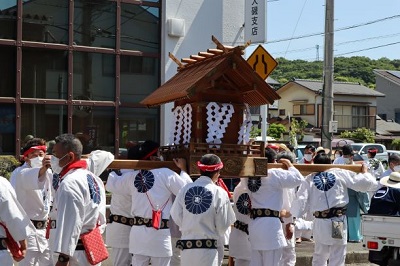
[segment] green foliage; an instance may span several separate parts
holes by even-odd
[[[276,139],[280,139],[283,133],[286,132],[286,129],[284,125],[280,124],[277,124],[274,123],[270,124],[267,131],[267,135]]]
[[[374,88],[375,84],[375,75],[372,69],[400,70],[400,60],[390,60],[387,58],[382,58],[375,60],[360,56],[356,56],[352,57],[338,57],[334,59],[334,81],[351,82],[359,83],[370,88]],[[323,80],[323,61],[313,61],[311,62],[303,60],[288,60],[284,58],[277,58],[278,64],[277,68],[272,72],[271,77],[283,84],[294,79],[304,79]]]
[[[261,129],[257,128],[259,127],[253,126],[252,127],[252,128],[250,132],[250,138],[254,138],[261,135]]]
[[[308,123],[307,121],[303,120],[297,121],[299,120],[293,119],[291,121],[291,132],[299,136],[299,141],[302,141],[304,137],[304,129],[307,127]]]
[[[9,179],[13,170],[20,165],[20,162],[13,156],[0,156],[0,176],[2,176],[8,179]]]
[[[341,133],[340,136],[341,138],[345,138],[352,139],[357,142],[372,143],[376,142],[375,141],[375,133],[369,129],[363,127],[361,128],[357,128],[356,130],[352,131],[347,131],[347,130]]]
[[[399,149],[400,147],[400,139],[393,139],[391,145],[392,143],[393,148]]]

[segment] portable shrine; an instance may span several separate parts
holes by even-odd
[[[256,145],[250,142],[250,133],[252,125],[250,107],[271,104],[280,97],[251,67],[243,57],[245,46],[230,47],[222,45],[218,40],[212,37],[218,47],[191,56],[180,61],[170,54],[170,58],[178,65],[178,73],[143,100],[141,103],[149,107],[174,102],[173,113],[174,120],[170,129],[169,145],[160,148],[165,160],[171,160],[176,157],[184,157],[188,160],[189,175],[199,174],[196,163],[205,153],[216,153],[224,163],[224,168],[221,175],[232,177],[261,175],[266,173],[266,162],[264,158],[258,164],[256,159],[264,156],[264,145]]]

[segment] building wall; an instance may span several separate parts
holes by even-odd
[[[169,0],[163,2],[163,12],[162,21],[163,25],[162,34],[162,44],[161,83],[166,82],[177,73],[177,65],[169,58],[168,53],[171,52],[176,58],[181,59],[216,46],[211,39],[212,34],[224,45],[238,46],[244,43],[243,29],[244,19],[244,0],[222,0],[218,1],[196,0]],[[169,103],[161,107],[161,144],[167,144],[172,120],[172,112],[173,104]],[[183,19],[185,24],[185,33],[183,37],[174,37],[168,35],[167,21],[172,18]]]
[[[398,98],[400,90],[400,86],[395,84],[384,78],[380,76],[376,75],[376,90],[380,92],[385,94],[385,97],[381,97],[377,99],[377,110],[378,114],[386,114],[386,120],[391,120],[389,119],[395,120],[395,109],[399,107]],[[399,123],[400,121],[395,121]]]

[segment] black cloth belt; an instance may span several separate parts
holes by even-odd
[[[141,226],[143,225],[147,227],[153,227],[152,224],[152,219],[139,217],[135,216],[137,217],[132,218],[133,220],[133,224],[131,224],[137,226]],[[169,227],[169,220],[167,219],[162,219],[162,220],[161,224],[160,229],[168,229]]]
[[[255,208],[251,209],[250,217],[253,219],[260,217],[272,217],[279,218],[280,216],[280,212],[275,210],[273,210],[266,208],[267,209],[263,208],[257,209],[258,208]]]
[[[248,228],[248,224],[242,222],[238,220],[236,220],[233,226],[237,229],[244,232],[248,235],[249,233]]]
[[[47,226],[47,220],[39,221],[41,220],[31,220],[36,229],[45,229]]]
[[[315,211],[313,214],[315,218],[324,219],[326,219],[334,217],[339,217],[346,214],[347,207],[340,207],[338,208],[331,208],[326,210],[320,211]]]
[[[84,246],[81,240],[82,239],[79,239],[75,250],[84,250]]]
[[[0,250],[7,250],[6,238],[0,238]]]
[[[111,214],[109,217],[109,223],[110,223],[114,222],[123,224],[128,226],[132,226],[134,223],[134,218],[130,218],[120,215],[115,215]]]
[[[189,249],[216,249],[217,247],[217,240],[211,239],[199,239],[195,240],[178,240],[176,244],[176,247],[182,250]]]

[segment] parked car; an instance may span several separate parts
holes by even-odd
[[[368,160],[367,153],[369,149],[377,149],[377,152],[375,158],[381,161],[384,167],[386,168],[388,164],[388,153],[385,146],[381,144],[375,143],[353,143],[351,145],[355,153],[359,154],[364,160]]]
[[[400,155],[400,151],[398,150],[387,150],[388,156],[390,156],[392,154],[396,154]]]

